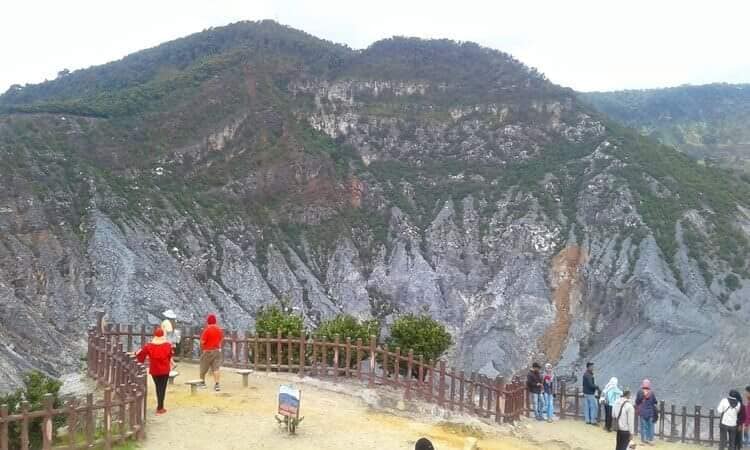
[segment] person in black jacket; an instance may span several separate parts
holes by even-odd
[[[594,365],[591,361],[586,364],[586,371],[583,376],[583,392],[585,400],[584,407],[584,418],[586,423],[592,425],[597,425],[598,421],[598,402],[596,396],[596,394],[599,389],[595,382],[594,373]]]
[[[745,421],[745,409],[742,398],[739,392],[735,390],[730,391],[730,395],[737,400],[740,406],[740,409],[738,413],[736,440],[735,448],[738,450],[742,448],[743,440],[743,424]]]
[[[541,367],[539,363],[534,362],[527,376],[527,388],[529,393],[531,394],[533,411],[537,420],[543,420],[544,404],[542,393],[543,379],[540,371]]]

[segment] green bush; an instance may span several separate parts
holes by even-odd
[[[21,401],[25,400],[29,403],[31,411],[44,409],[43,401],[45,394],[52,394],[54,409],[61,408],[61,403],[59,397],[59,393],[62,383],[39,372],[35,371],[24,375],[24,387],[19,389],[4,396],[0,396],[0,404],[7,405],[11,415],[20,413],[21,407]],[[43,419],[39,418],[29,421],[29,440],[30,448],[42,448],[42,435]],[[20,448],[21,422],[12,422],[8,428],[10,448]],[[53,419],[53,437],[59,428],[65,424],[65,417],[58,416]]]
[[[426,315],[414,315],[410,314],[398,318],[394,323],[391,330],[391,335],[387,343],[392,347],[400,347],[403,354],[411,350],[416,355],[422,355],[426,361],[431,360],[433,361],[440,357],[452,344],[452,338],[445,328],[445,326]]]
[[[340,337],[342,343],[348,338],[355,342],[360,337],[365,343],[369,341],[370,336],[378,336],[379,332],[379,322],[376,320],[359,321],[351,315],[343,314],[324,322],[315,330],[315,338],[333,341],[337,333]]]
[[[334,341],[336,335],[339,335],[341,343],[345,343],[347,337],[354,342],[361,338],[365,346],[369,342],[370,336],[378,336],[380,323],[376,320],[371,320],[359,321],[351,315],[343,314],[331,319],[323,322],[316,330],[314,334],[316,339],[329,341],[330,342]],[[356,354],[352,353],[351,359],[348,363],[349,367],[355,368],[359,362],[356,359]],[[333,351],[328,351],[326,357],[329,364],[333,364]],[[340,354],[339,361],[343,361],[347,357],[343,354]],[[362,353],[360,361],[365,359],[366,355]]]
[[[285,311],[285,307],[274,306],[262,307],[256,319],[256,332],[259,337],[266,337],[269,333],[272,338],[276,338],[280,329],[283,337],[294,337],[299,338],[303,332],[303,319],[301,316]],[[278,359],[278,349],[277,345],[270,345],[270,353],[266,345],[261,344],[258,348],[258,360],[262,362],[269,360],[274,365]],[[292,364],[298,364],[299,360],[299,345],[293,345],[291,352],[291,360]],[[282,364],[286,364],[289,358],[288,351],[288,346],[282,345]],[[254,348],[249,348],[249,360],[254,361]]]

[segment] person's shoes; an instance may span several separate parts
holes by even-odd
[[[157,415],[161,415],[166,414],[167,410],[163,408],[159,409],[157,409],[156,414]]]
[[[206,384],[205,382],[201,382],[196,385],[199,388],[206,388]]]
[[[219,383],[215,383],[214,387],[214,391],[218,392],[220,391],[220,387]]]
[[[548,418],[547,421],[548,423],[552,423],[553,421],[553,419],[552,418]]]

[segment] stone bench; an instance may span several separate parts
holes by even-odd
[[[243,387],[248,387],[249,383],[249,374],[253,373],[253,370],[247,369],[239,369],[234,372],[236,373],[242,375],[242,381]]]
[[[202,380],[198,379],[196,380],[190,380],[185,382],[185,384],[190,386],[190,394],[194,396],[197,392],[198,388],[203,382]]]
[[[179,372],[172,370],[169,374],[169,379],[168,383],[171,385],[173,385],[176,377],[179,376]]]

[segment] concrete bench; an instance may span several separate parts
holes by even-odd
[[[247,369],[239,369],[234,372],[236,373],[242,375],[242,381],[243,387],[248,387],[249,383],[249,374],[253,373],[253,370]]]
[[[169,374],[169,379],[168,383],[173,386],[175,378],[179,375],[179,372],[172,370]]]
[[[190,394],[194,396],[197,392],[199,386],[203,384],[203,380],[197,379],[199,380],[190,380],[185,382],[185,384],[190,386]]]

